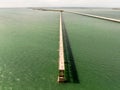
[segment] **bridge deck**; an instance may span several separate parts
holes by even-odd
[[[64,82],[65,80],[64,72],[65,70],[64,55],[64,51],[63,38],[62,25],[62,12],[60,12],[60,27],[59,40],[59,71],[58,82]]]

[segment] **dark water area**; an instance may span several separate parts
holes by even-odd
[[[67,45],[68,57],[71,62],[69,62],[73,67],[69,70],[76,70],[74,74],[72,73],[74,79],[70,81],[76,80],[80,82],[78,83],[71,82],[58,84],[57,80],[58,74],[58,65],[59,33],[59,12],[50,12],[38,11],[30,9],[21,8],[15,9],[8,9],[0,9],[0,90],[120,90],[120,48],[119,50],[120,42],[120,24],[118,23],[97,19],[78,15],[67,13],[63,13],[64,25],[65,32],[67,35]],[[79,9],[75,10],[76,11]]]
[[[73,83],[80,83],[80,81],[78,77],[78,73],[76,67],[74,58],[71,47],[69,40],[68,34],[66,28],[64,21],[64,18],[62,21],[62,25],[63,29],[62,27],[63,33],[63,40],[64,46],[65,60],[65,64],[66,68],[65,66],[66,71],[65,69],[66,73],[65,76],[66,74],[66,82]]]

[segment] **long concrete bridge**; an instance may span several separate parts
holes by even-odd
[[[90,14],[77,12],[73,11],[64,11],[64,12],[76,14],[80,15],[85,16],[96,18],[106,20],[116,22],[120,23],[120,20],[119,19],[115,19],[106,17],[94,15]]]
[[[62,12],[60,12],[60,23],[59,36],[59,69],[58,82],[64,82],[65,80],[65,61],[64,58],[65,60],[64,55],[64,50],[63,37],[62,23]]]

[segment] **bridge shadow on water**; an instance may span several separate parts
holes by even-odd
[[[62,23],[63,37],[64,47],[65,61],[65,70],[66,68],[65,72],[66,82],[75,83],[80,83],[78,76],[77,70],[76,67],[74,58],[70,44],[67,32],[64,21],[62,18]],[[63,16],[62,17],[63,19]]]

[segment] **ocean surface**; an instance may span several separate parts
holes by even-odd
[[[58,59],[59,51],[58,53],[59,45],[59,12],[41,11],[34,10],[30,9],[20,8],[16,9],[12,9],[0,9],[0,90],[120,90],[120,48],[119,50],[120,44],[120,23],[113,22],[94,18],[67,13],[63,13],[63,17],[65,26],[68,36],[69,42],[73,55],[77,73],[78,75],[79,83],[68,82],[68,83],[57,83],[58,71]],[[113,10],[114,15],[119,19],[120,14],[119,12],[115,13]],[[101,12],[97,10],[96,14],[97,14],[105,12],[105,16],[107,10]],[[82,10],[85,12],[92,12],[89,10]],[[109,14],[109,17],[113,17],[115,16]],[[73,11],[79,11],[78,9]]]

